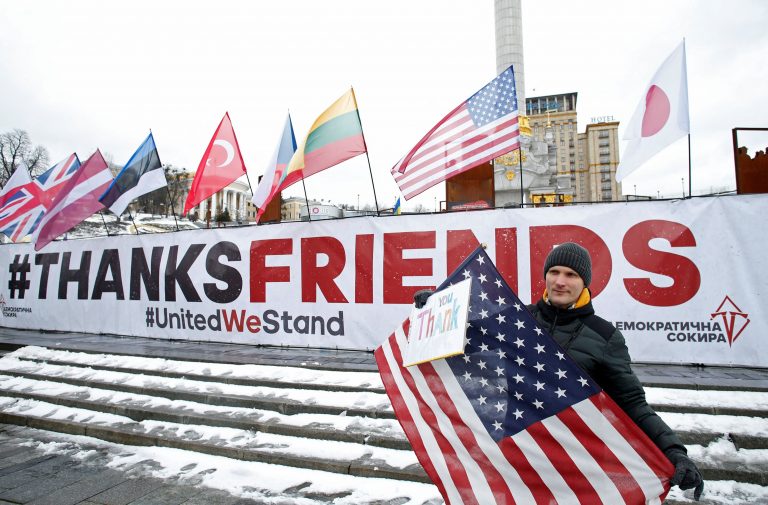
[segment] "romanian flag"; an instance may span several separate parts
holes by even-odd
[[[366,148],[354,92],[352,88],[343,95],[319,116],[312,125],[306,138],[292,157],[286,170],[286,175],[279,189],[281,191],[296,182],[366,152]]]

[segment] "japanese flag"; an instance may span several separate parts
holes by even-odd
[[[674,141],[690,133],[689,119],[685,45],[684,40],[664,61],[645,89],[645,93],[627,127],[624,138],[629,141],[616,172],[617,183]]]

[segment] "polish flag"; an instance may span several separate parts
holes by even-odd
[[[616,171],[616,180],[619,182],[655,155],[673,142],[690,133],[689,119],[685,43],[684,39],[679,46],[664,61],[646,88],[644,96],[628,124],[624,139],[630,141]]]

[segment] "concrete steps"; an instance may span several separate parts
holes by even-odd
[[[300,370],[279,374],[249,368],[242,374],[241,364],[201,371],[200,363],[186,371],[179,363],[166,360],[146,361],[136,367],[136,360],[112,358],[100,361],[81,353],[45,352],[0,357],[0,422],[66,434],[81,435],[124,445],[169,447],[235,459],[363,477],[372,477],[419,483],[428,482],[392,412],[391,406],[379,382],[357,372],[337,372],[329,380],[322,372],[303,378]],[[653,406],[662,414],[693,413],[712,420],[711,429],[677,430],[708,481],[732,481],[768,487],[768,460],[761,452],[768,448],[768,437],[745,430],[718,430],[719,421],[729,415],[736,427],[743,418],[762,423],[768,416],[761,406],[677,405],[661,402]],[[712,458],[705,449],[712,444],[722,443],[725,438],[750,457],[745,461]]]

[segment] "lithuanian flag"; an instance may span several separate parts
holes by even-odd
[[[304,141],[292,157],[286,169],[286,175],[279,189],[284,189],[296,182],[349,159],[366,152],[366,148],[362,132],[354,91],[350,89],[321,114],[315,121],[309,131]]]

